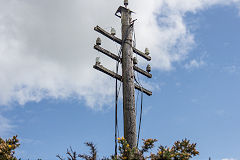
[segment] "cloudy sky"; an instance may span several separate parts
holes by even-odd
[[[117,54],[119,46],[93,31],[94,26],[98,25],[109,31],[113,26],[117,31],[117,36],[121,38],[120,29],[120,19],[113,15],[121,4],[122,0],[99,0],[95,1],[67,0],[0,0],[0,136],[5,138],[18,134],[22,144],[18,152],[18,157],[34,159],[39,158],[50,160],[54,159],[56,154],[63,154],[70,145],[80,152],[88,151],[83,144],[86,141],[94,141],[98,146],[100,155],[109,155],[113,153],[114,137],[114,79],[95,71],[92,67],[96,57],[100,57],[102,64],[111,70],[115,70],[115,62],[94,50],[93,46],[98,35],[102,38],[103,47]],[[239,138],[240,130],[239,125],[240,87],[239,83],[240,77],[240,45],[240,0],[129,0],[129,7],[136,12],[133,17],[137,19],[135,24],[136,44],[138,49],[143,50],[147,47],[151,50],[152,61],[150,63],[153,69],[153,78],[149,80],[139,75],[142,84],[153,91],[153,97],[144,96],[144,110],[141,138],[159,138],[159,144],[170,145],[175,141],[186,137],[197,143],[201,155],[195,159],[204,160],[211,156],[213,160],[240,160],[239,145]],[[139,57],[140,67],[145,68],[147,62]],[[122,119],[119,120],[120,129],[119,133],[122,137]],[[119,107],[119,117],[123,111]],[[139,101],[137,106],[139,114]]]

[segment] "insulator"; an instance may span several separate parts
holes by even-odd
[[[97,65],[101,64],[100,59],[100,57],[96,57],[96,63]]]
[[[136,57],[133,58],[133,63],[134,65],[138,64],[138,61]]]
[[[151,72],[151,66],[148,64],[146,68],[147,73],[148,72]]]
[[[113,28],[111,28],[111,35],[115,36],[116,34],[116,30]]]
[[[150,54],[150,52],[148,48],[145,49],[145,54],[148,55]]]
[[[128,0],[124,0],[124,5],[127,6],[128,4]]]
[[[96,41],[97,46],[98,45],[101,45],[101,39],[98,37]]]

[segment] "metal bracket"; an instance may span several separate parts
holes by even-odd
[[[135,20],[131,21],[131,26],[133,26],[135,22],[136,20],[137,22],[137,19],[133,19]]]
[[[126,8],[127,7],[120,6],[117,10],[115,14],[115,16],[119,17],[120,19],[121,17],[122,16],[118,14],[120,13],[121,14],[123,10],[125,11],[129,11],[131,13],[136,13],[132,11]]]

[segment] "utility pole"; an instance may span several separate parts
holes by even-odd
[[[124,7],[120,6],[115,14],[117,17],[121,18],[122,27],[122,39],[120,39],[115,36],[115,30],[112,29],[110,34],[99,26],[95,26],[94,30],[107,37],[117,43],[121,45],[122,56],[117,55],[101,47],[100,48],[101,42],[100,38],[97,39],[96,44],[93,48],[122,64],[122,76],[117,73],[113,72],[102,66],[98,58],[96,59],[96,63],[93,67],[98,70],[122,82],[123,84],[123,108],[124,130],[124,137],[127,141],[131,148],[136,147],[137,143],[136,119],[135,102],[135,89],[136,89],[150,96],[152,95],[152,92],[144,88],[140,85],[134,82],[135,78],[134,71],[142,74],[149,78],[153,77],[150,73],[151,69],[150,65],[148,65],[146,71],[141,69],[137,65],[137,61],[136,57],[133,57],[133,53],[135,53],[149,61],[151,60],[148,49],[146,49],[144,53],[140,51],[133,46],[133,32],[134,22],[131,17],[132,11],[127,8],[128,4],[128,0],[124,0]],[[115,141],[116,143],[116,136]]]
[[[121,9],[122,34],[122,67],[123,89],[123,102],[124,132],[124,136],[131,148],[136,146],[137,142],[136,123],[135,101],[135,93],[134,82],[133,61],[133,48],[132,50],[133,43],[132,39],[133,31],[133,25],[131,19],[131,11],[125,8],[126,9]],[[125,6],[127,7],[127,5],[125,2]]]

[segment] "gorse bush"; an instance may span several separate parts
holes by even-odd
[[[171,147],[159,146],[157,152],[158,153],[149,153],[150,150],[154,148],[156,140],[157,139],[143,139],[143,144],[140,149],[133,147],[135,148],[130,148],[130,146],[127,142],[125,138],[121,137],[123,138],[118,138],[119,148],[119,152],[117,156],[111,156],[108,158],[103,158],[100,160],[188,160],[193,157],[199,155],[199,153],[196,149],[196,144],[194,143],[190,143],[190,141],[186,139],[179,141],[175,142],[173,146]],[[16,136],[12,136],[14,137],[6,140],[1,139],[0,137],[0,160],[19,160],[14,156],[15,152],[15,149],[20,146],[19,141]],[[95,145],[92,143],[85,143],[89,148],[90,146],[90,155],[84,154],[77,154],[70,146],[70,149],[67,149],[67,160],[76,160],[80,159],[89,160],[97,160],[97,151]],[[62,157],[58,155],[57,154],[57,158],[61,160],[65,160],[66,159]]]
[[[15,152],[14,150],[18,147],[19,147],[20,144],[18,143],[19,141],[17,138],[17,136],[12,136],[14,137],[6,140],[2,140],[4,139],[0,138],[0,160],[17,160],[16,156],[15,158],[14,156]]]
[[[158,140],[154,139],[150,139],[144,140],[143,138],[143,145],[140,149],[134,148],[130,148],[129,144],[127,143],[126,139],[122,138],[118,138],[119,148],[119,155],[115,156],[111,156],[110,158],[102,158],[102,160],[155,160],[188,160],[193,157],[199,155],[199,153],[196,149],[196,145],[195,143],[191,144],[189,140],[185,139],[184,140],[175,142],[173,146],[171,148],[162,146],[159,147],[157,152],[156,154],[152,153],[148,155],[146,155],[150,150],[154,148],[154,143]],[[88,160],[97,160],[97,154],[96,147],[91,143],[86,143],[87,146],[90,147],[90,155],[83,154],[78,154],[70,148],[70,150],[67,150],[67,160],[77,160],[77,158]],[[60,160],[64,160],[64,158],[63,158],[58,155],[57,156]]]

